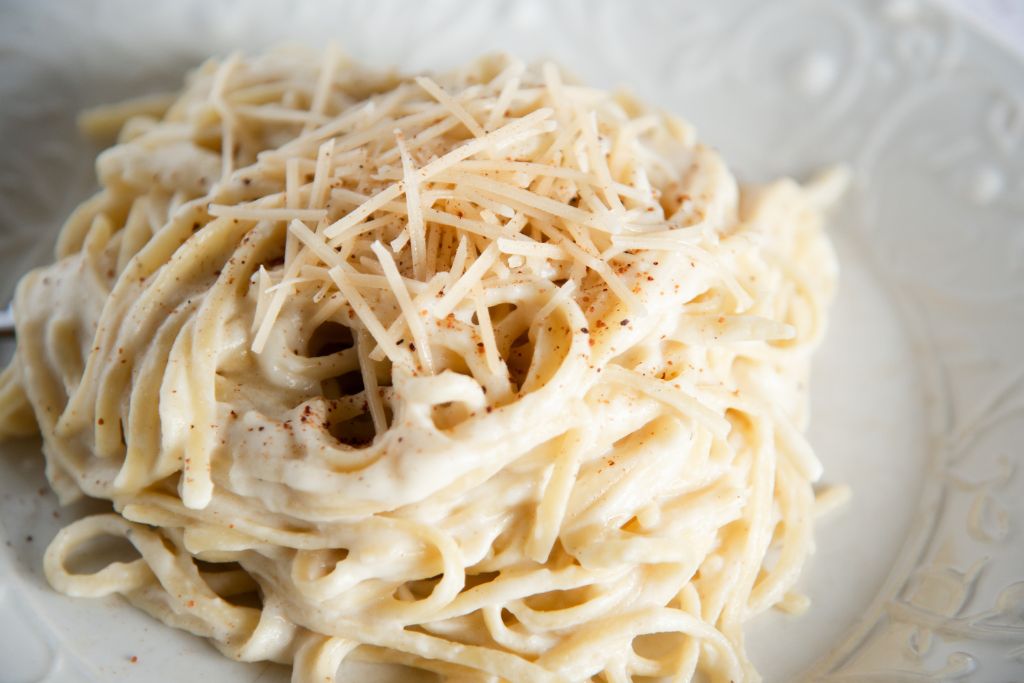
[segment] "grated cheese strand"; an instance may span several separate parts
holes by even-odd
[[[414,273],[417,279],[423,281],[427,279],[426,247],[425,238],[426,233],[423,215],[423,207],[420,200],[419,183],[410,153],[406,147],[401,131],[395,130],[396,144],[400,151],[403,170],[408,213],[407,218],[407,229],[409,236]]]
[[[315,91],[310,105],[309,114],[313,117],[319,118],[326,108],[336,70],[339,60],[339,50],[337,44],[331,41],[325,51]],[[304,134],[312,127],[314,119],[310,119],[303,128]]]
[[[492,243],[472,264],[458,280],[445,294],[434,308],[433,312],[436,318],[444,318],[458,305],[481,280],[486,273],[496,263],[499,251],[496,243]]]
[[[372,309],[354,287],[341,266],[334,266],[327,272],[336,285],[339,291],[358,317],[377,344],[392,363],[398,363],[404,360],[405,355],[392,338],[390,333],[384,328]]]
[[[364,392],[375,431],[379,434],[383,434],[388,428],[387,420],[380,394],[374,366],[369,357],[369,349],[371,342],[371,336],[364,330],[358,330],[355,341],[361,376],[364,386]]]
[[[416,352],[423,366],[428,373],[433,373],[433,367],[428,336],[422,318],[414,307],[411,298],[392,257],[379,241],[375,241],[370,247],[377,256],[388,284],[402,310],[402,317],[408,325],[416,346]]]
[[[309,209],[314,210],[321,209],[324,204],[330,181],[330,169],[335,140],[332,138],[319,147],[309,202]]]
[[[453,116],[465,125],[472,135],[478,138],[484,137],[486,133],[476,120],[454,99],[449,95],[434,81],[428,77],[422,76],[416,78],[415,82],[451,112]]]

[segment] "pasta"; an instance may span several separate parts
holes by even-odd
[[[791,590],[810,551],[819,463],[805,440],[808,362],[822,334],[837,270],[820,214],[841,188],[842,174],[827,174],[804,187],[788,179],[741,190],[715,151],[697,142],[690,126],[630,98],[571,83],[552,65],[534,68],[508,57],[488,57],[434,78],[375,72],[329,51],[322,57],[281,49],[261,56],[209,61],[191,75],[182,94],[91,112],[83,125],[120,136],[96,161],[102,190],[71,215],[59,238],[56,263],[25,275],[15,297],[18,351],[0,380],[0,436],[41,433],[49,481],[64,503],[85,495],[111,501],[112,512],[77,520],[59,532],[45,555],[45,573],[54,588],[71,596],[121,595],[159,620],[208,639],[229,658],[290,664],[296,683],[332,680],[345,658],[396,663],[433,671],[447,680],[512,681],[759,680],[743,644],[743,623],[770,607],[797,611],[805,601]],[[74,560],[105,536],[127,539],[136,556],[88,575],[73,571]]]

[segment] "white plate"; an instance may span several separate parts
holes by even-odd
[[[25,3],[5,7],[0,37],[0,297],[5,301],[18,274],[46,260],[60,219],[90,191],[93,149],[75,138],[73,116],[81,107],[172,86],[186,68],[212,52],[262,48],[289,38],[319,44],[332,37],[363,62],[417,69],[447,66],[495,48],[554,58],[594,85],[622,85],[691,119],[745,179],[804,173],[828,163],[847,160],[855,169],[856,185],[833,225],[844,274],[828,339],[814,368],[812,440],[824,460],[828,480],[849,482],[855,495],[851,506],[824,522],[802,584],[815,602],[804,618],[767,615],[751,625],[752,654],[768,681],[1020,680],[1024,663],[1024,473],[1019,471],[1024,415],[1024,66],[930,4],[906,0],[862,2],[811,0],[637,3],[613,2],[345,2],[170,2],[73,4]],[[229,663],[201,641],[157,624],[118,600],[71,600],[51,591],[40,576],[41,554],[50,537],[77,511],[57,511],[43,479],[37,442],[5,445],[0,465],[0,511],[6,543],[0,546],[0,683],[130,680],[145,683],[180,680],[287,681],[283,667]],[[368,680],[366,671],[352,671],[351,680]]]

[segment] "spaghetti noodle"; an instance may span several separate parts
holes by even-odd
[[[230,658],[290,663],[296,682],[331,680],[344,658],[407,664],[461,680],[621,682],[644,676],[733,681],[758,679],[744,648],[742,624],[772,606],[800,605],[791,589],[812,546],[813,486],[822,469],[804,438],[808,358],[821,336],[837,270],[819,215],[838,185],[834,175],[803,188],[788,179],[742,191],[714,151],[696,142],[690,126],[631,99],[567,82],[554,66],[535,69],[506,57],[487,58],[436,78],[378,74],[329,52],[323,59],[281,51],[202,65],[174,101],[152,98],[88,115],[90,129],[120,131],[119,141],[96,162],[103,189],[72,214],[59,237],[56,263],[25,275],[15,296],[18,352],[0,379],[0,434],[41,433],[49,481],[65,503],[83,495],[110,500],[115,512],[77,520],[58,534],[45,555],[45,574],[56,589],[73,596],[119,595],[171,626],[208,638]],[[68,561],[105,535],[126,538],[138,555],[89,575],[73,572]]]

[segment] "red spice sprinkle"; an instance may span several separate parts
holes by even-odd
[[[138,662],[139,660],[137,656],[133,655],[129,658],[130,663],[134,664]]]

